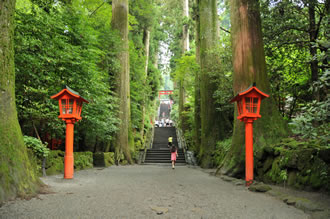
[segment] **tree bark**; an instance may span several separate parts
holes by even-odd
[[[316,0],[309,0],[308,12],[309,14],[309,32],[310,44],[309,48],[311,56],[311,57],[315,57],[311,60],[310,64],[311,72],[311,81],[312,83],[318,80],[318,60],[316,59],[314,59],[317,54],[317,49],[315,45],[318,33],[317,31],[315,13],[315,7],[317,3]],[[316,100],[319,101],[319,91],[315,91],[313,95]]]
[[[182,52],[183,54],[188,51],[189,51],[189,33],[188,24],[184,24],[183,27],[183,36],[182,40],[183,40]],[[182,0],[183,4],[183,17],[185,18],[189,18],[189,0]]]
[[[182,79],[178,82],[179,86],[179,112],[181,128],[183,132],[184,133],[186,129],[185,120],[185,119],[182,114],[185,109],[184,110],[184,106],[186,102],[186,92],[184,84],[184,79]],[[182,45],[182,57],[188,50],[189,52],[189,32],[188,25],[184,23],[183,26]],[[182,0],[183,10],[183,18],[186,19],[189,17],[189,1],[187,0]]]
[[[256,0],[230,0],[231,18],[231,29],[234,73],[233,82],[233,86],[235,94],[247,89],[254,81],[260,90],[270,94],[270,85],[267,77],[264,51],[261,28],[261,22],[260,18],[259,5]],[[272,145],[282,137],[287,135],[288,129],[275,104],[272,97],[264,100],[261,105],[261,118],[254,122],[254,152],[260,151],[263,147]],[[223,163],[222,173],[236,176],[240,175],[244,175],[245,145],[245,130],[244,123],[237,120],[237,108],[235,105],[235,111],[234,130],[232,140],[232,146]]]
[[[212,74],[218,74],[220,71],[220,60],[217,54],[217,50],[219,38],[219,34],[217,8],[217,0],[199,0],[200,24],[200,37],[199,35],[200,43],[200,62],[201,66],[200,87],[200,97],[201,105],[200,109],[201,123],[201,145],[199,153],[200,162],[202,167],[212,167],[212,154],[218,141],[224,138],[226,119],[221,113],[216,111],[216,102],[213,95],[217,88],[215,83],[212,83]]]
[[[201,135],[200,131],[201,127],[200,108],[200,72],[196,70],[195,79],[195,96],[194,113],[195,131],[194,129],[195,137],[195,150],[198,151],[200,150],[201,139]],[[196,32],[195,37],[196,37],[195,41],[196,47],[196,63],[200,65],[200,24],[199,11],[197,6],[196,17]],[[196,0],[196,5],[198,6],[200,0]]]
[[[146,61],[145,59],[145,67],[143,83],[144,83],[144,88],[146,85],[148,73],[149,56],[150,38],[150,32],[147,27],[147,29],[144,32],[144,44],[145,48],[144,49]],[[140,133],[141,137],[143,140],[144,130],[145,117],[146,109],[145,111],[147,98],[146,99],[146,94],[144,91],[143,96],[142,111],[142,115]]]
[[[0,25],[1,29],[0,34],[0,203],[14,197],[19,196],[23,197],[29,194],[35,193],[36,190],[39,184],[39,180],[29,161],[26,148],[24,144],[21,129],[18,122],[15,100],[15,78],[13,41],[14,37],[14,24],[15,0],[0,0]]]
[[[118,96],[120,101],[119,110],[119,114],[118,116],[121,121],[118,133],[116,135],[115,141],[115,145],[117,153],[123,152],[126,159],[130,164],[133,163],[131,156],[129,144],[129,140],[130,118],[130,92],[129,85],[130,87],[129,68],[129,54],[128,31],[128,0],[112,0],[112,17],[111,26],[113,30],[118,31],[121,39],[121,50],[118,55],[118,58],[120,62],[120,67],[119,71],[115,73],[116,83],[116,92]]]

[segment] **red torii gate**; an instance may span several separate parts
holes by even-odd
[[[159,100],[161,95],[166,95],[173,94],[173,90],[160,90],[159,93]]]

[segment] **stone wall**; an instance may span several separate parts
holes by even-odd
[[[301,189],[325,190],[325,191],[330,192],[330,148],[325,146],[321,146],[314,142],[301,142],[291,138],[287,138],[282,140],[279,144],[263,148],[263,150],[256,152],[254,156],[255,158],[255,173],[256,179],[268,183],[273,183],[286,185]]]
[[[46,167],[45,165],[47,175],[51,175],[63,173],[64,169],[64,152],[59,150],[53,150],[52,152],[51,150],[46,160]],[[93,166],[93,153],[91,152],[74,152],[74,169],[76,170],[80,170],[90,168],[94,167]]]
[[[93,154],[93,162],[94,166],[103,167],[108,167],[114,164],[114,153],[112,152],[98,152]]]

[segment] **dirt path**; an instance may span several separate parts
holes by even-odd
[[[6,204],[0,208],[0,218],[130,218],[245,218],[279,219],[310,218],[307,214],[300,210],[288,205],[277,199],[268,195],[250,192],[243,186],[237,186],[210,175],[198,169],[180,166],[173,170],[168,166],[142,166],[135,165],[114,167],[102,169],[93,169],[76,172],[74,180],[64,180],[61,175],[45,177],[41,179],[53,189],[54,194],[41,195],[28,201],[24,200],[17,200]]]

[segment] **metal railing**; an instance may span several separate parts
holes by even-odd
[[[186,142],[182,133],[182,130],[180,128],[176,127],[176,134],[177,136],[178,146],[181,150],[182,147],[185,156],[185,160],[187,160],[187,155],[186,150],[187,152],[187,147]]]
[[[151,129],[150,134],[147,135],[147,138],[144,145],[143,152],[142,156],[141,163],[144,163],[146,157],[147,149],[148,149],[152,148],[154,137],[154,125]]]

